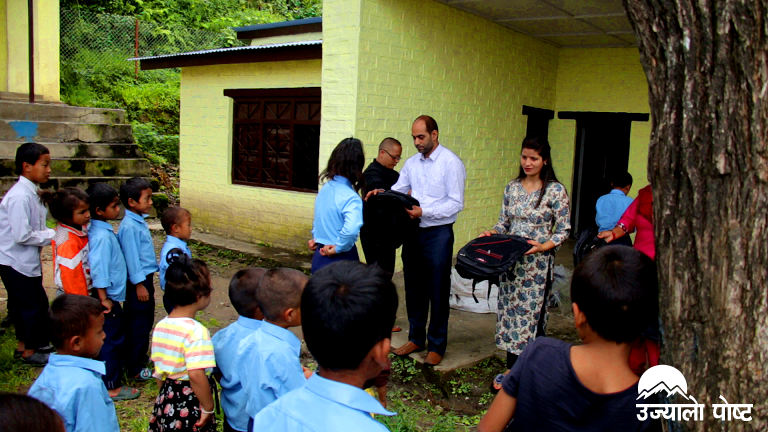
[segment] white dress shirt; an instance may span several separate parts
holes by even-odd
[[[41,277],[40,248],[50,244],[56,231],[46,227],[47,208],[40,200],[38,193],[38,186],[26,178],[21,176],[18,181],[5,195],[0,203],[0,265],[10,266],[18,272],[28,277]]]
[[[397,182],[393,185],[392,190],[403,193],[411,191],[411,195],[419,201],[422,212],[420,227],[424,228],[449,224],[455,222],[458,214],[464,207],[464,193],[466,174],[464,164],[458,156],[443,146],[438,144],[429,157],[425,158],[423,154],[417,154],[406,160]]]

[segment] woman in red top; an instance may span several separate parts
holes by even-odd
[[[639,191],[638,196],[627,209],[613,230],[600,232],[597,237],[603,239],[608,243],[631,233],[637,231],[633,247],[648,256],[655,261],[655,245],[652,204],[653,200],[652,195],[651,186],[649,185]]]
[[[633,247],[655,261],[655,243],[653,219],[653,201],[651,185],[639,190],[638,196],[627,209],[620,219],[617,225],[610,231],[599,232],[598,237],[604,239],[607,244],[636,230],[636,235]],[[660,352],[659,351],[658,338],[648,337],[652,333],[658,334],[658,330],[648,329],[642,337],[633,343],[630,355],[630,366],[637,374],[642,374],[647,366],[651,367],[658,364]]]

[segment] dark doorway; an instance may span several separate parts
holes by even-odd
[[[526,138],[532,136],[540,136],[548,140],[548,133],[549,121],[554,118],[554,111],[552,110],[544,109],[523,105],[522,114],[528,116],[527,121]]]
[[[595,205],[599,197],[611,191],[611,179],[614,173],[627,172],[629,159],[631,122],[636,121],[648,121],[649,114],[593,112],[558,112],[558,118],[576,120],[576,137],[573,176],[573,185],[571,193],[571,212],[572,236],[576,237],[582,230],[595,226]]]

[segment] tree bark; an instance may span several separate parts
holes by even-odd
[[[688,380],[688,393],[707,406],[703,422],[684,422],[672,426],[686,430],[760,431],[768,429],[768,161],[768,20],[768,0],[623,0],[639,43],[640,57],[647,76],[653,129],[649,154],[649,179],[653,188],[657,262],[661,286],[662,362],[678,368]],[[751,422],[718,420],[713,417],[712,404],[721,403],[720,394],[730,403],[754,404]]]

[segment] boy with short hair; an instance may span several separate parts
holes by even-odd
[[[161,289],[165,291],[165,274],[169,265],[167,255],[172,249],[177,248],[181,249],[190,259],[192,255],[187,243],[191,236],[192,231],[191,226],[191,213],[187,210],[177,206],[173,206],[165,210],[161,216],[161,224],[167,236],[158,260],[158,273]],[[165,311],[169,314],[172,310],[164,295],[163,300]]]
[[[289,392],[303,385],[306,380],[300,360],[301,342],[288,328],[301,326],[301,296],[308,279],[302,272],[292,269],[282,268],[268,270],[260,279],[256,292],[256,300],[264,319],[259,329],[242,341],[238,349],[238,355],[244,363],[241,379],[246,406],[246,413],[250,419],[269,404]]]
[[[238,320],[215,334],[212,339],[218,372],[217,376],[221,387],[221,405],[225,415],[224,431],[246,431],[249,419],[246,409],[241,373],[242,363],[246,358],[239,354],[239,349],[248,350],[254,349],[246,345],[253,340],[247,338],[261,328],[264,317],[260,310],[256,301],[256,292],[260,279],[268,270],[261,268],[249,268],[238,271],[232,278],[229,285],[229,297],[232,305],[239,315]],[[241,342],[247,343],[241,348]]]
[[[46,227],[47,210],[40,198],[39,185],[47,182],[51,174],[49,150],[45,146],[35,143],[24,143],[17,148],[15,162],[18,181],[3,197],[0,203],[0,276],[8,293],[8,311],[16,332],[18,343],[14,357],[21,357],[25,363],[36,366],[42,366],[46,364],[49,352],[53,349],[48,343],[45,324],[48,308],[48,300],[42,282],[40,251],[43,246],[50,245],[56,231]]]
[[[115,401],[135,399],[141,395],[137,389],[122,386],[122,377],[125,361],[124,357],[125,331],[124,327],[125,317],[121,303],[126,300],[127,267],[120,244],[109,221],[118,219],[120,211],[120,203],[117,191],[107,183],[96,183],[89,186],[87,190],[90,204],[91,224],[88,233],[90,271],[94,297],[98,298],[104,309],[104,329],[105,337],[104,344],[97,359],[105,363],[106,368],[103,380],[109,394]]]
[[[150,342],[150,335],[154,321],[154,293],[153,276],[158,269],[152,238],[146,221],[152,205],[152,190],[148,181],[142,178],[130,178],[120,187],[120,199],[126,209],[124,217],[119,226],[117,236],[124,254],[127,268],[128,280],[125,303],[126,339],[125,343],[127,376],[144,381],[152,378],[152,370],[146,367],[149,358],[147,354]]]
[[[656,299],[658,282],[654,263],[645,255],[631,248],[620,246],[607,246],[588,254],[575,269],[571,287],[574,321],[584,345],[575,346],[559,340],[543,337],[538,338],[524,350],[514,367],[502,382],[502,389],[477,427],[479,432],[501,432],[512,419],[511,431],[543,430],[574,431],[623,430],[645,430],[650,425],[637,420],[636,400],[638,393],[638,378],[630,368],[628,360],[632,341],[636,339],[647,326],[657,306]]]
[[[362,390],[363,384],[389,366],[390,338],[398,303],[396,289],[389,276],[377,266],[367,266],[359,262],[342,261],[322,268],[313,275],[303,293],[301,303],[303,334],[309,350],[319,364],[318,372],[311,376],[303,387],[280,398],[256,415],[252,431],[298,432],[307,431],[319,432],[388,430],[385,426],[373,419],[370,414],[393,415]]]
[[[49,318],[53,342],[57,350],[57,354],[51,354],[48,364],[30,389],[28,394],[44,403],[56,411],[63,419],[67,432],[120,432],[114,405],[101,378],[105,371],[104,363],[93,359],[98,355],[104,341],[102,304],[97,300],[88,296],[65,294],[56,298],[51,304]]]
[[[633,184],[633,178],[627,171],[614,175],[611,181],[612,190],[607,194],[600,197],[596,203],[596,216],[595,220],[598,227],[598,232],[609,231],[615,227],[626,210],[633,201],[633,199],[627,196]],[[612,244],[622,244],[632,246],[630,238],[625,236],[623,241],[616,241]]]

